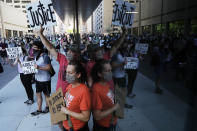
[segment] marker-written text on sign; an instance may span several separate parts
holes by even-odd
[[[51,0],[40,0],[31,4],[27,5],[26,10],[27,8],[27,12],[29,23],[30,23],[30,27],[34,29],[39,28],[41,24],[43,27],[47,27],[51,26],[56,25],[56,19],[55,14]]]
[[[116,0],[113,11],[112,24],[113,25],[119,26],[123,26],[123,25],[128,28],[130,28],[132,26],[134,18],[134,14],[132,13],[126,13],[129,12],[133,12],[135,10],[135,6],[131,4],[128,2],[120,0]]]

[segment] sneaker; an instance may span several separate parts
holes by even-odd
[[[44,112],[42,111],[37,110],[37,111],[31,113],[32,116],[35,116],[40,114]]]
[[[125,104],[125,108],[131,109],[132,107],[133,109],[133,106],[128,104]]]
[[[45,107],[45,110],[43,110],[43,113],[48,113],[49,111],[49,107]]]
[[[155,91],[156,94],[163,94],[163,90],[159,88],[156,88]]]
[[[126,96],[132,99],[136,97],[136,95],[134,94],[130,94],[132,95],[128,95]]]
[[[32,105],[34,102],[34,100],[30,100],[25,104]]]
[[[27,100],[23,103],[27,104],[29,101],[30,100]]]

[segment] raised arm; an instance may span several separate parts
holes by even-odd
[[[41,27],[39,32],[39,36],[40,36],[42,42],[47,49],[50,53],[51,55],[55,57],[56,61],[57,59],[58,53],[52,45],[43,34],[44,29]]]
[[[116,40],[112,46],[112,48],[110,52],[110,57],[112,57],[117,51],[121,45],[124,41],[125,38],[127,34],[127,28],[126,30],[123,26],[122,31],[122,36],[117,40]]]

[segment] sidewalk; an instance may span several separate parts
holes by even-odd
[[[138,73],[138,76],[135,84],[134,91],[136,93],[136,97],[133,99],[126,98],[128,103],[134,105],[134,109],[125,109],[125,119],[118,120],[117,131],[183,131],[186,117],[189,106],[178,98],[169,92],[164,88],[164,95],[158,95],[153,93],[154,91],[154,86],[153,82],[142,74]],[[50,120],[50,114],[44,114],[37,116],[32,117],[30,113],[37,109],[37,103],[32,104],[34,105],[29,106],[23,103],[27,99],[25,91],[21,83],[18,74],[13,80],[8,83],[5,87],[0,90],[0,101],[3,101],[0,105],[0,131],[60,131],[58,127],[51,125]],[[52,79],[52,93],[56,92],[55,91],[58,71],[58,65],[54,60],[53,65],[56,71],[56,75]],[[92,128],[92,120],[90,120],[89,123],[90,128]],[[45,106],[45,102],[43,108],[43,110]],[[36,100],[36,96],[34,99]],[[35,87],[34,90],[35,93]]]

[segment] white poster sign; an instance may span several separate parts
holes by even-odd
[[[23,55],[21,47],[13,47],[11,48],[6,48],[6,51],[9,59],[16,59],[17,57],[21,57]]]
[[[112,25],[119,26],[125,26],[127,28],[131,28],[134,21],[134,14],[132,13],[135,9],[135,6],[126,1],[120,0],[116,0],[113,10],[112,23]]]
[[[37,71],[39,70],[35,69],[34,65],[37,63],[34,61],[29,61],[27,62],[23,62],[22,65],[22,69],[24,74],[31,74],[39,72]]]
[[[50,0],[39,0],[26,6],[28,20],[29,20],[30,27],[33,29],[39,29],[41,24],[44,28],[45,27],[55,26],[57,24],[56,21],[55,13],[53,8],[52,1]]]
[[[149,43],[136,43],[135,48],[135,50],[141,54],[147,54],[149,45],[147,44]]]
[[[138,58],[130,57],[126,57],[127,64],[126,64],[124,68],[127,69],[137,69],[139,64],[139,59]]]

